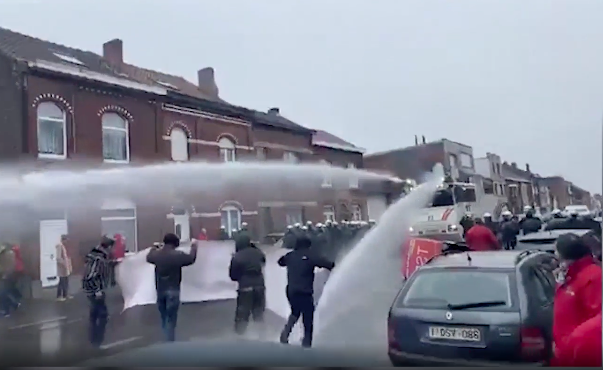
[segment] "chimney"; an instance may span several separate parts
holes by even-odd
[[[422,137],[422,144],[426,144],[426,139],[424,135]]]
[[[414,135],[415,146],[418,146],[419,145],[418,140],[418,136],[416,135]]]
[[[198,86],[200,90],[210,95],[215,98],[218,98],[219,94],[219,90],[217,85],[215,81],[214,70],[211,66],[198,70]]]
[[[277,107],[273,107],[268,110],[268,114],[270,115],[274,115],[276,116],[280,115],[280,109]]]
[[[529,163],[526,163],[525,167],[527,172],[531,173],[530,168],[530,167]]]
[[[103,57],[110,63],[115,65],[119,65],[123,63],[123,41],[120,39],[113,39],[103,44]]]
[[[516,162],[512,162],[511,165],[513,168],[517,168],[517,163]]]

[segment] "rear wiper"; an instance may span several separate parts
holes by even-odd
[[[448,304],[447,307],[452,310],[461,310],[473,308],[488,307],[501,306],[506,305],[506,301],[502,301],[501,300],[497,301],[487,301],[470,303],[462,304]]]

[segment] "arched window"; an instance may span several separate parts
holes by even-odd
[[[225,162],[233,162],[236,160],[235,155],[235,145],[233,141],[225,137],[222,137],[219,141],[218,143],[220,148],[220,156],[222,161]]]
[[[350,174],[349,187],[352,188],[358,188],[359,186],[359,182],[358,178],[356,174]],[[354,164],[353,163],[349,163],[347,167],[351,170],[355,170],[356,168]]]
[[[221,226],[224,227],[230,237],[232,236],[233,230],[236,231],[241,228],[241,210],[234,206],[225,206],[220,209],[221,217]]]
[[[329,168],[325,168],[323,175],[323,178],[322,187],[332,187],[332,180],[329,172]],[[329,166],[331,165],[330,162],[327,161],[323,159],[321,161],[320,159],[320,164],[325,166]]]
[[[173,127],[170,134],[171,148],[171,156],[172,160],[177,161],[189,161],[188,138],[184,130],[177,127]]]
[[[66,117],[65,112],[52,102],[41,102],[37,108],[37,129],[38,151],[38,157],[55,158],[66,158],[66,145],[67,141],[66,130]]]
[[[130,154],[128,128],[128,121],[121,116],[115,113],[104,113],[102,117],[103,147],[103,157],[106,162],[129,162],[130,158]]]

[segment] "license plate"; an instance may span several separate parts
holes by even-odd
[[[425,232],[430,233],[440,233],[440,230],[436,229],[429,229]]]
[[[448,327],[442,327],[431,326],[429,329],[429,339],[446,339],[451,340],[466,341],[477,342],[481,341],[481,334],[480,330],[475,328],[455,327],[456,328]]]

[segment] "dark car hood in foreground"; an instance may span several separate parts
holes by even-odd
[[[110,356],[87,361],[79,366],[92,367],[186,367],[213,366],[243,367],[264,366],[269,367],[276,366],[372,367],[379,366],[391,366],[385,356],[362,354],[352,349],[303,348],[296,345],[285,345],[278,343],[244,340],[233,341],[206,341],[180,342],[159,344]]]

